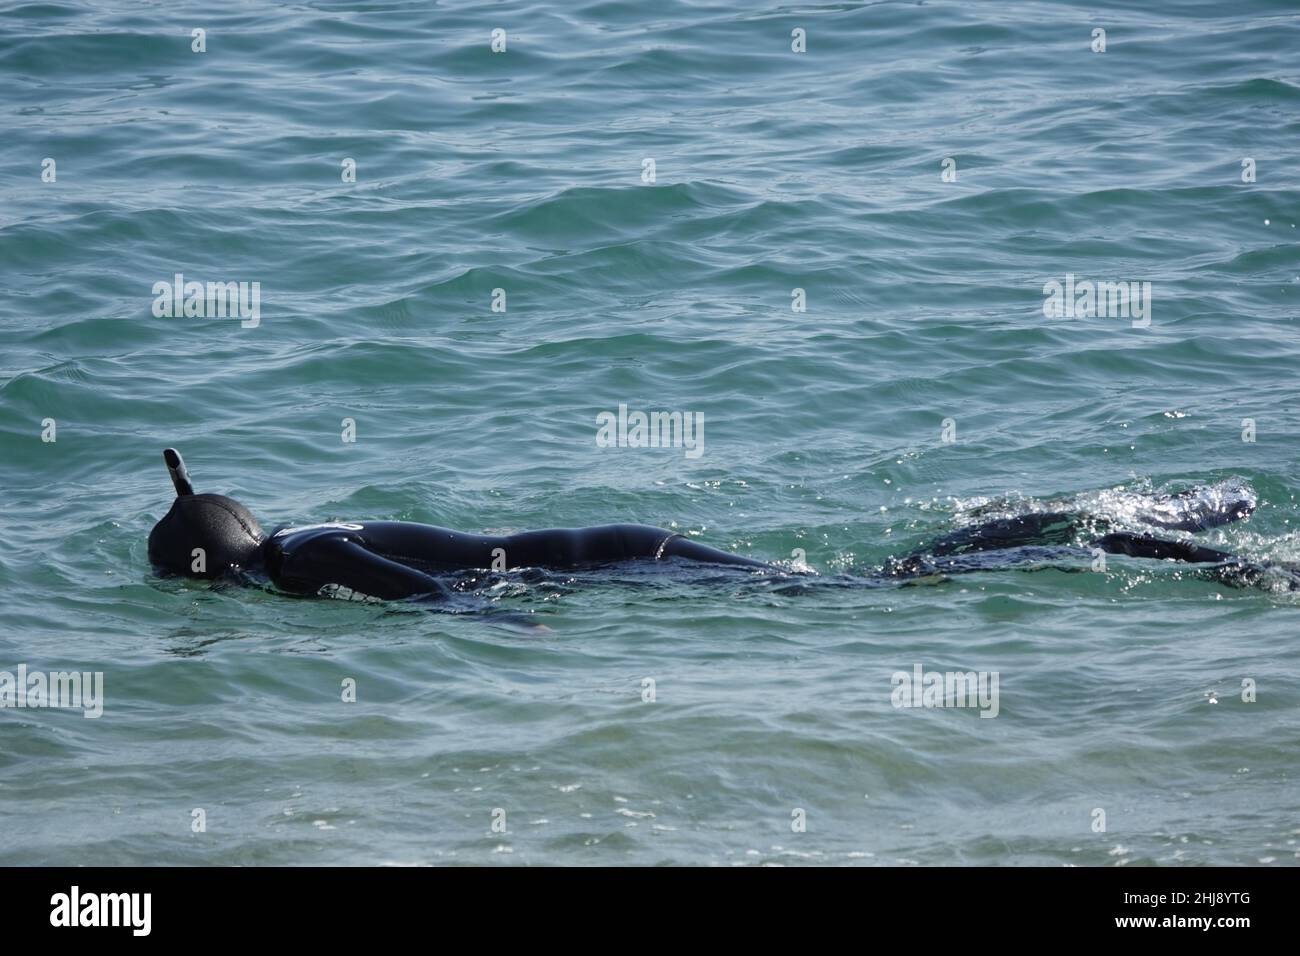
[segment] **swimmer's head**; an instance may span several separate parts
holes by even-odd
[[[149,560],[158,568],[175,574],[203,578],[218,578],[228,573],[253,567],[260,563],[260,551],[265,535],[255,517],[243,505],[228,497],[211,494],[195,494],[183,461],[175,450],[168,448],[163,454],[178,495],[169,511],[152,529],[148,543]]]

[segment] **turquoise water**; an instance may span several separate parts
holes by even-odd
[[[621,571],[541,581],[509,577],[486,596],[551,628],[536,634],[406,607],[309,600],[153,577],[144,539],[171,499],[160,449],[179,446],[200,489],[240,498],[265,524],[390,517],[490,532],[639,520],[747,554],[858,577],[1004,497],[1020,506],[1099,489],[1155,490],[1240,477],[1261,501],[1253,518],[1200,537],[1256,559],[1299,560],[1300,17],[1291,3],[1117,5],[1036,3],[628,4],[150,4],[10,3],[0,10],[0,588],[0,669],[103,671],[105,711],[0,710],[0,863],[219,864],[525,863],[538,864],[1294,864],[1300,852],[1296,777],[1300,607],[1291,595],[1212,584],[1169,564],[1113,557],[1104,573],[996,570],[910,587],[777,590],[760,579]],[[892,674],[924,668],[999,673],[999,713],[892,706]],[[1045,317],[1043,284],[1067,277],[1152,283],[1150,320]],[[703,414],[704,449],[596,447],[596,416],[619,407]],[[174,277],[261,283],[258,321],[153,315],[154,286]]]

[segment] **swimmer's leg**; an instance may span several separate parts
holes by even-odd
[[[917,552],[939,556],[1032,545],[1066,544],[1073,540],[1083,519],[1080,515],[1063,512],[1043,512],[996,520],[952,532],[935,539],[931,544]]]
[[[1198,532],[1247,518],[1256,509],[1257,499],[1250,487],[1238,481],[1226,481],[1204,486],[1197,486],[1178,493],[1152,496],[1147,507],[1138,511],[1136,517],[1144,523],[1165,529]]]
[[[1049,545],[1018,545],[1011,547],[940,556],[919,551],[901,558],[891,558],[882,571],[884,577],[913,582],[940,578],[944,576],[979,572],[1029,569],[1033,570],[1067,566],[1052,563],[1089,558],[1091,553],[1083,548],[1066,545],[1053,544]]]
[[[1162,540],[1151,536],[1126,533],[1113,533],[1096,540],[1092,545],[1110,553],[1210,565],[1197,571],[1200,576],[1234,587],[1259,587],[1295,591],[1300,591],[1300,568],[1289,564],[1251,561],[1230,553],[1203,547],[1191,542]]]
[[[1050,515],[1072,516],[1077,523],[1085,523],[1094,529],[1111,524],[1116,512],[1121,513],[1129,520],[1164,529],[1198,532],[1248,518],[1256,508],[1257,498],[1250,486],[1239,479],[1230,479],[1206,485],[1198,485],[1180,492],[1156,494],[1118,489],[1102,493],[1088,493],[1044,503]],[[973,511],[976,516],[991,509],[1004,509],[1008,503],[1000,499]],[[1013,526],[1031,517],[1004,519]]]
[[[1040,546],[1068,545],[1091,526],[1093,530],[1107,522],[1083,513],[1055,510],[998,519],[950,532],[904,557],[891,559],[884,572],[893,577],[912,577],[935,572],[938,558]],[[1153,498],[1154,509],[1141,517],[1144,522],[1164,527],[1197,530],[1243,518],[1254,509],[1254,497],[1234,486],[1205,486],[1174,495]],[[1148,536],[1119,532],[1098,538],[1090,546],[1112,553],[1204,563],[1237,559],[1228,554],[1177,541],[1166,541]]]
[[[1029,515],[991,522],[944,536],[928,547],[889,562],[885,572],[894,577],[911,578],[939,572],[946,573],[992,569],[996,566],[1011,566],[1023,560],[1043,560],[1049,550],[1074,551],[1065,546],[1079,530],[1078,516],[1055,512]],[[1192,542],[1164,540],[1145,534],[1114,532],[1091,540],[1087,547],[1108,553],[1147,558],[1211,564],[1240,561],[1231,554],[1200,546]],[[1005,556],[982,554],[993,550],[1005,552]],[[1082,557],[1090,551],[1079,551]]]
[[[1269,590],[1300,591],[1300,567],[1292,563],[1253,562],[1235,560],[1224,564],[1216,565],[1201,572],[1207,578],[1236,588],[1257,587]]]
[[[995,520],[962,529],[940,536],[928,544],[900,558],[890,558],[883,570],[888,577],[912,578],[933,574],[940,570],[960,570],[950,567],[941,569],[940,565],[952,564],[935,559],[974,554],[980,552],[1040,546],[1065,545],[1073,541],[1080,527],[1082,516],[1061,512],[1042,512]]]
[[[1129,556],[1196,563],[1241,562],[1230,553],[1200,546],[1193,542],[1164,540],[1148,535],[1142,535],[1126,532],[1113,532],[1092,541],[1091,546],[1112,554],[1123,554]]]

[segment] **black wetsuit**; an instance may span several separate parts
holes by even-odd
[[[781,572],[776,566],[709,547],[662,528],[630,524],[533,531],[504,536],[474,534],[409,522],[378,521],[330,523],[278,529],[261,543],[261,563],[275,585],[289,592],[360,600],[448,596],[448,588],[438,576],[467,570],[568,569],[606,565],[632,560],[659,560],[670,558]],[[1048,511],[990,520],[943,535],[917,551],[892,560],[862,583],[879,583],[1091,557],[1094,551],[1198,564],[1207,577],[1238,586],[1256,584],[1274,572],[1283,573],[1285,587],[1300,588],[1300,578],[1291,567],[1253,562],[1190,541],[1160,539],[1150,534],[1110,530],[1105,520],[1080,512]],[[1245,518],[1254,508],[1254,498],[1239,489],[1218,486],[1147,499],[1140,521],[1162,528],[1197,531]]]
[[[986,522],[943,535],[921,549],[888,564],[885,569],[891,576],[904,577],[935,573],[986,569],[990,564],[976,556],[995,552],[1022,554],[1029,560],[1060,557],[1088,557],[1095,549],[1110,554],[1208,564],[1241,563],[1233,554],[1201,546],[1195,542],[1158,538],[1148,533],[1120,531],[1098,534],[1105,522],[1086,515],[1056,512],[1028,514]]]
[[[448,590],[435,574],[471,569],[564,568],[591,567],[635,559],[679,558],[711,563],[759,568],[770,567],[763,562],[718,550],[664,529],[643,525],[623,524],[573,529],[548,529],[505,536],[477,535],[410,522],[379,521],[371,522],[343,522],[277,529],[261,544],[264,568],[277,586],[289,592],[355,599],[394,599],[425,595],[444,596]]]
[[[170,573],[213,579],[232,574],[266,575],[285,592],[364,600],[450,597],[451,589],[438,577],[453,573],[520,569],[565,570],[631,561],[675,559],[791,575],[774,565],[713,548],[662,528],[630,524],[523,532],[505,536],[479,535],[404,521],[340,522],[281,528],[266,537],[254,515],[239,502],[221,495],[196,493],[180,454],[171,447],[162,453],[178,496],[149,534],[148,551],[153,566]],[[1126,517],[1141,525],[1194,533],[1249,517],[1257,502],[1249,486],[1232,479],[1171,494],[1148,495],[1110,492],[1100,511],[1069,501],[1042,511],[990,518],[991,502],[975,513],[991,519],[953,531],[908,554],[890,560],[874,574],[852,578],[852,585],[877,586],[904,580],[1085,557],[1098,552],[1200,564],[1210,577],[1238,586],[1264,584],[1300,590],[1300,568],[1290,564],[1247,560],[1188,541],[1166,540],[1117,528],[1107,512]]]

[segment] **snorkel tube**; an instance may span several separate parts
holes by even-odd
[[[178,451],[173,448],[166,448],[163,453],[164,460],[168,469],[173,484],[178,497],[191,496],[195,494],[194,489],[184,462]]]

